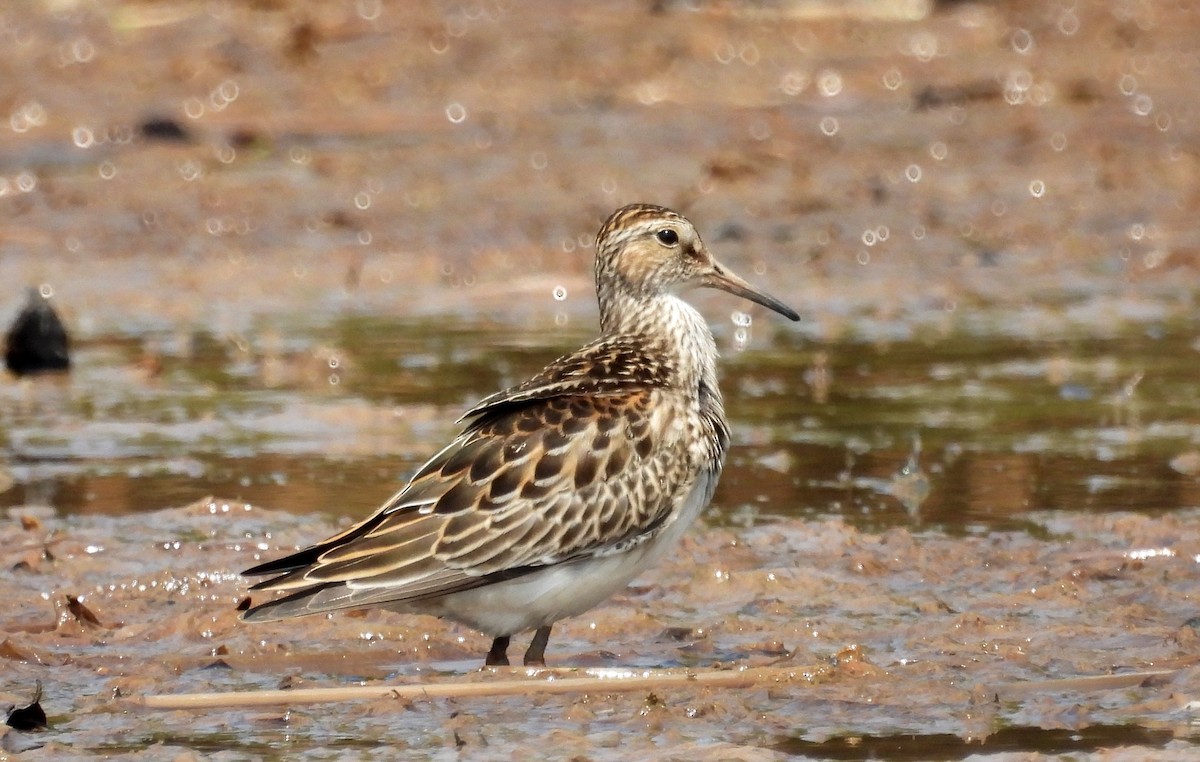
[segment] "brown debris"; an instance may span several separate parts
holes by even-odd
[[[104,626],[94,613],[76,597],[72,595],[67,595],[66,600],[69,613],[73,616],[76,621],[88,627],[103,628]]]

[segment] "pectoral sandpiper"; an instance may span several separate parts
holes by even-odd
[[[597,235],[595,273],[600,311],[601,337],[558,359],[528,381],[485,398],[464,414],[465,430],[418,470],[410,482],[370,517],[350,529],[292,555],[248,569],[245,575],[278,575],[251,588],[289,593],[244,612],[244,619],[258,621],[350,608],[377,607],[431,614],[461,622],[494,638],[485,664],[505,665],[511,635],[536,629],[524,658],[525,665],[544,665],[544,649],[555,621],[585,612],[613,594],[674,545],[712,496],[730,438],[716,376],[717,349],[703,317],[676,294],[696,285],[720,289],[758,303],[795,321],[800,316],[775,298],[757,290],[711,257],[692,224],[680,214],[654,205],[631,205],[617,210],[604,224]]]

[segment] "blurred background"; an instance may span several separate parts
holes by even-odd
[[[0,392],[0,504],[69,513],[126,514],[189,503],[209,493],[296,512],[365,516],[453,433],[460,411],[596,334],[590,273],[594,232],[612,209],[635,200],[673,206],[691,217],[718,258],[802,312],[798,326],[717,292],[694,295],[718,337],[734,444],[710,522],[751,523],[765,516],[843,517],[859,526],[926,525],[967,533],[1022,526],[1030,510],[1167,512],[1200,504],[1200,403],[1197,386],[1200,174],[1200,13],[1187,3],[880,0],[546,2],[90,2],[14,0],[0,10],[0,322],[13,323],[32,290],[56,309],[72,340],[70,373],[5,379]]]

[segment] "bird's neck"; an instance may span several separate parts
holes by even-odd
[[[671,360],[679,388],[692,392],[700,387],[704,387],[719,400],[720,396],[717,386],[716,369],[717,351],[714,339],[704,318],[697,310],[677,296],[667,293],[633,296],[616,292],[602,295],[600,301],[600,319],[602,333],[607,336],[618,335],[629,336],[646,343],[652,350]]]

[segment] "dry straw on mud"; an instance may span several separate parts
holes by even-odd
[[[795,682],[811,682],[820,669],[807,670],[792,668],[769,667],[741,670],[687,671],[590,669],[585,676],[574,676],[575,670],[537,670],[531,678],[465,683],[351,686],[334,688],[134,696],[129,701],[150,709],[186,709],[243,707],[286,704],[304,704],[378,698],[468,698],[501,695],[587,693],[607,693],[694,687],[711,688],[748,688]]]
[[[698,671],[634,670],[587,670],[587,675],[575,676],[572,670],[536,670],[530,678],[464,683],[351,686],[330,688],[136,696],[127,700],[144,708],[169,710],[294,705],[369,699],[471,698],[504,695],[587,693],[608,693],[697,687],[708,688],[743,689],[790,683],[812,683],[824,669],[766,667],[740,670]],[[1133,687],[1149,682],[1168,680],[1180,670],[1153,670],[1121,674],[999,684],[985,689],[984,695],[992,694],[999,700],[1020,698],[1039,693],[1108,690]]]

